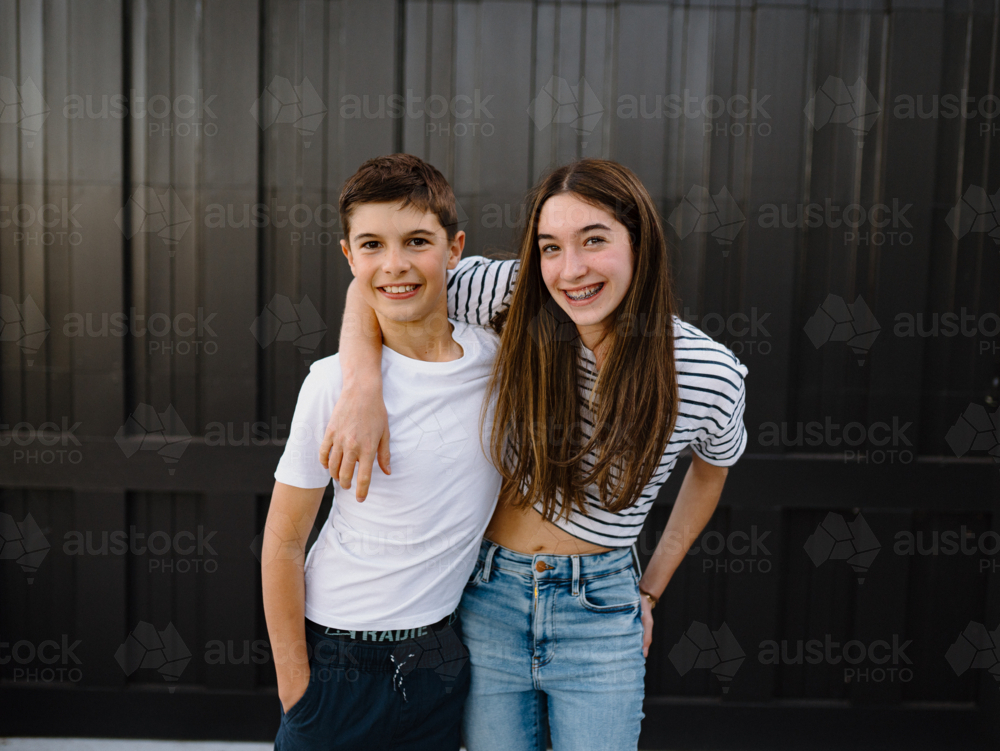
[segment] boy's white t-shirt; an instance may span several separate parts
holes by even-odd
[[[500,340],[491,330],[451,320],[454,340],[463,348],[462,358],[447,362],[416,361],[383,346],[382,364],[383,394],[389,422],[392,475],[385,475],[376,463],[366,501],[356,502],[356,477],[348,491],[335,482],[332,510],[305,562],[306,618],[336,629],[381,630],[414,628],[434,623],[456,609],[478,554],[481,540],[497,502],[501,477],[484,453],[480,433],[480,418],[490,372]],[[274,475],[278,482],[301,488],[325,487],[332,479],[317,458],[325,427],[343,386],[338,355],[314,361],[299,393],[288,441]],[[483,434],[488,439],[493,411],[489,411]]]

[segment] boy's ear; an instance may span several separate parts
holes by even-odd
[[[447,269],[454,269],[461,257],[464,250],[466,236],[464,231],[458,231],[450,242],[449,247],[449,255]]]
[[[352,273],[352,275],[356,276],[353,260],[353,255],[350,249],[349,243],[345,239],[341,239],[340,242],[343,254],[344,254],[350,266]]]

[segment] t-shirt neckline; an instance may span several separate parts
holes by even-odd
[[[462,348],[462,355],[454,360],[442,361],[432,361],[415,359],[402,354],[383,344],[383,360],[396,362],[410,368],[419,369],[440,370],[461,367],[471,358],[469,341],[465,335],[468,328],[459,321],[447,319],[452,328],[451,334],[453,339]]]

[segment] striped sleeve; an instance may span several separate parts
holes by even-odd
[[[460,259],[455,269],[448,271],[447,295],[448,317],[470,324],[486,326],[495,315],[508,307],[515,283],[520,262],[516,260],[495,260],[476,255]]]
[[[748,436],[744,423],[744,416],[746,395],[745,380],[748,370],[728,349],[715,345],[725,350],[717,355],[718,360],[699,375],[711,377],[711,384],[698,389],[697,401],[702,402],[707,409],[699,422],[704,428],[699,438],[692,443],[691,448],[701,459],[716,466],[727,467],[735,464],[746,448]]]

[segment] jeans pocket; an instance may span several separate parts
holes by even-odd
[[[310,661],[310,678],[305,692],[292,706],[288,711],[282,713],[282,722],[294,722],[296,718],[301,714],[304,707],[306,706],[318,689],[317,668],[322,666],[318,666],[312,661]]]
[[[631,569],[626,569],[616,573],[581,581],[581,586],[578,599],[582,607],[592,612],[601,613],[622,613],[635,612],[640,604],[637,580]]]

